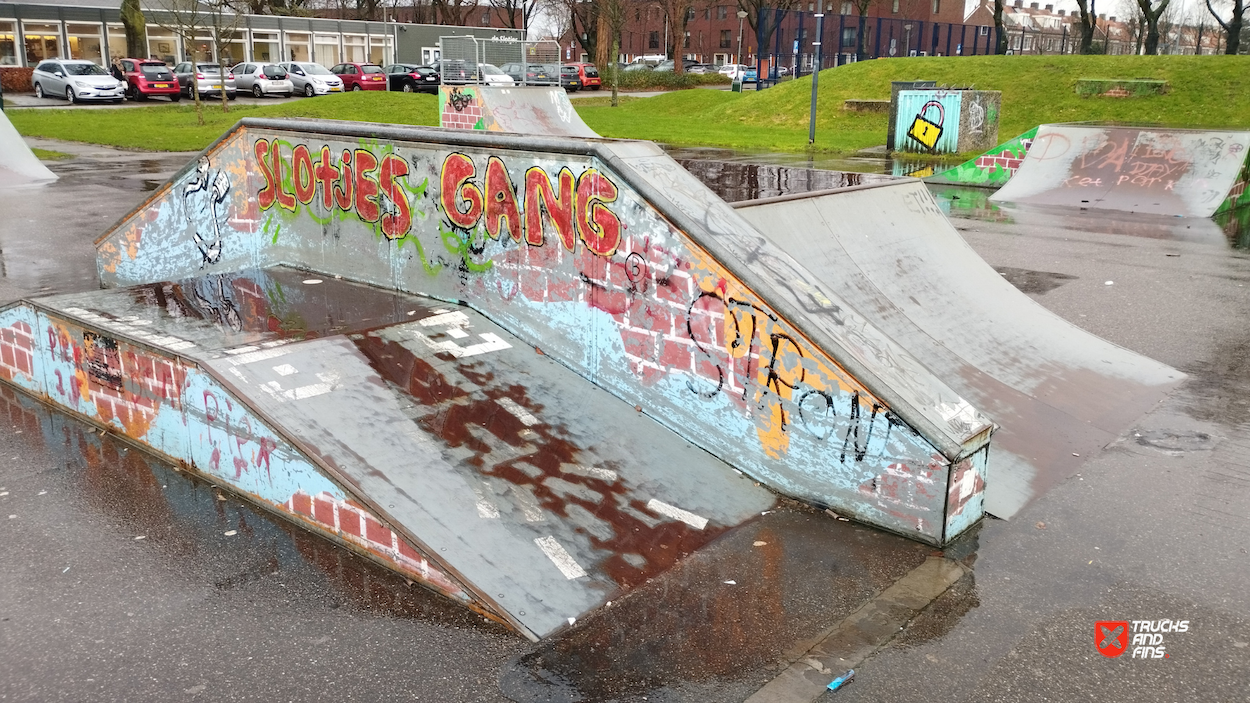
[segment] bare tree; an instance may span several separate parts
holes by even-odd
[[[1232,0],[1231,7],[1231,18],[1226,22],[1221,15],[1212,5],[1211,0],[1205,0],[1207,9],[1226,34],[1226,44],[1224,53],[1228,55],[1234,55],[1238,53],[1240,45],[1240,41],[1244,24],[1244,15],[1247,3],[1243,0]]]
[[[158,25],[173,32],[181,39],[184,50],[185,58],[192,61],[191,92],[194,101],[198,124],[202,126],[205,124],[194,55],[192,47],[196,37],[197,29],[205,24],[203,8],[198,0],[156,0],[156,8],[162,12]],[[223,94],[224,92],[224,74],[223,77]]]
[[[996,33],[996,42],[995,53],[999,55],[1003,55],[1007,53],[1009,40],[1003,19],[1005,0],[994,0],[993,16]]]
[[[777,15],[774,11],[786,11],[794,9],[798,4],[799,0],[737,0],[738,9],[747,13],[746,21],[757,41],[756,56],[763,54],[765,49],[777,27]],[[764,15],[763,24],[760,23],[762,10],[768,10]]]
[[[490,6],[496,9],[503,16],[508,27],[515,29],[528,28],[532,16],[537,8],[538,0],[489,0]]]
[[[602,0],[562,0],[569,16],[569,29],[573,36],[581,45],[589,56],[598,56],[599,26],[599,14],[601,10]]]
[[[1137,0],[1137,4],[1141,9],[1146,25],[1146,37],[1144,45],[1145,55],[1158,55],[1160,35],[1159,28],[1159,21],[1169,7],[1172,0]]]
[[[1140,9],[1135,0],[1125,0],[1121,7],[1121,11],[1126,18],[1123,22],[1128,33],[1129,41],[1134,47],[1133,54],[1140,54],[1142,49],[1145,37],[1146,23]]]
[[[619,104],[618,97],[620,44],[622,31],[627,19],[627,9],[625,5],[625,0],[600,0],[600,17],[602,24],[606,29],[610,38],[611,52],[610,60],[607,64],[612,91],[611,106],[616,108]],[[600,64],[601,72],[604,64]]]
[[[226,80],[229,66],[227,62],[234,59],[231,51],[242,37],[238,29],[242,15],[231,7],[232,0],[199,0],[204,9],[204,13],[218,60],[219,74],[221,78],[221,104],[223,113],[229,113],[228,96],[226,90]],[[237,59],[242,60],[241,54]]]
[[[460,26],[466,25],[467,14],[476,7],[476,0],[432,0],[433,10],[438,21],[442,24]]]
[[[664,0],[663,7],[670,29],[667,48],[674,63],[673,72],[676,76],[684,74],[684,56],[682,52],[685,42],[687,25],[693,14],[693,0]]]
[[[1095,12],[1095,0],[1076,0],[1079,12],[1079,25],[1081,29],[1081,34],[1079,48],[1079,54],[1093,54],[1092,46],[1097,26],[1097,16]]]

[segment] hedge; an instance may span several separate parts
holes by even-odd
[[[651,89],[659,89],[672,90],[694,88],[706,85],[718,85],[731,83],[731,79],[721,74],[687,74],[677,75],[671,72],[639,71],[622,71],[619,75],[619,88],[628,90]],[[610,89],[612,81],[608,70],[601,70],[600,77],[604,89]]]

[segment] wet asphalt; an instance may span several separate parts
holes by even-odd
[[[792,504],[721,538],[674,569],[555,639],[534,645],[339,548],[235,501],[133,448],[8,390],[0,395],[0,508],[0,695],[0,700],[125,700],[735,701],[743,699],[778,672],[796,644],[821,632],[920,562],[931,549]],[[991,519],[946,554],[972,566],[971,572],[858,669],[855,682],[821,701],[1250,700],[1250,555],[1250,326],[1250,256],[1210,237],[1134,236],[1134,228],[1090,218],[1078,223],[971,209],[954,221],[976,251],[1035,300],[1084,329],[1186,371],[1192,378],[1130,431],[1009,522]],[[92,240],[187,162],[191,155],[126,153],[99,147],[36,142],[75,157],[52,165],[63,179],[45,188],[0,191],[0,301],[97,287]],[[1190,619],[1190,632],[1167,637],[1167,660],[1105,659],[1094,649],[1095,620]]]

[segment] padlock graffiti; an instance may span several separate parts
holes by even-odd
[[[940,102],[931,100],[924,105],[916,116],[906,134],[929,149],[934,149],[943,132],[944,114],[944,107]],[[937,117],[936,121],[930,119],[926,116],[931,108],[937,108]]]

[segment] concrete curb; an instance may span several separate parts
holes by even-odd
[[[926,561],[846,618],[811,640],[801,643],[787,653],[786,658],[792,661],[789,667],[746,700],[746,703],[812,703],[820,697],[834,678],[857,666],[885,644],[921,610],[967,573],[967,568],[958,563],[941,557],[929,557]]]

